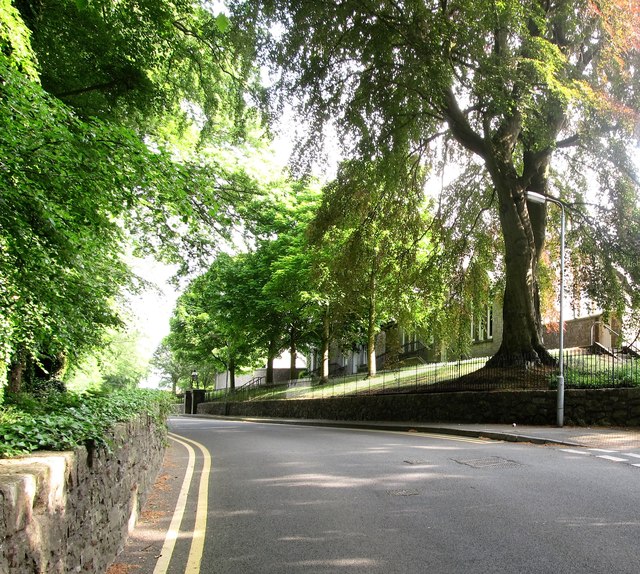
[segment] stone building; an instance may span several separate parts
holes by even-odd
[[[399,365],[405,366],[458,359],[450,356],[445,346],[434,340],[424,342],[417,335],[398,326],[390,326],[378,335],[376,343],[377,369],[392,368]],[[609,350],[619,345],[621,328],[618,321],[613,320],[611,326],[605,319],[604,314],[601,312],[596,314],[565,320],[564,348],[591,347],[596,343]],[[488,306],[480,316],[474,317],[471,323],[471,344],[467,357],[490,357],[498,351],[502,340],[503,329],[502,308],[497,300],[492,306]],[[345,354],[337,345],[332,345],[330,352],[330,375],[348,375],[367,371],[367,353],[364,344]],[[559,344],[559,326],[557,322],[544,324],[543,339],[545,347],[549,349],[557,349]],[[311,353],[308,359],[309,371],[314,372],[319,370],[320,364],[316,353]]]

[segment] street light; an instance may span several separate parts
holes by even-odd
[[[532,203],[543,204],[549,202],[558,205],[561,209],[561,233],[560,237],[561,243],[560,247],[561,267],[560,285],[559,320],[559,369],[558,384],[557,407],[557,426],[562,427],[564,423],[564,378],[563,361],[564,339],[564,315],[563,310],[564,304],[564,285],[565,263],[565,204],[561,201],[555,198],[535,192],[526,191],[526,199]]]

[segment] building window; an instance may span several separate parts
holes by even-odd
[[[471,323],[471,337],[473,342],[481,342],[488,341],[493,339],[493,307],[485,304],[483,311],[473,316]]]
[[[406,353],[409,352],[415,352],[418,348],[418,338],[417,333],[414,332],[410,333],[403,330],[402,333],[401,345],[402,347],[402,352]]]

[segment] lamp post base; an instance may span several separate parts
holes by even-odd
[[[564,423],[564,376],[560,375],[558,378],[558,386],[557,409],[557,427],[563,427]]]

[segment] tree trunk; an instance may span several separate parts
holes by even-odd
[[[525,199],[527,190],[547,194],[548,172],[553,148],[535,150],[527,148],[523,150],[522,161],[515,161],[514,156],[520,145],[527,145],[521,137],[523,123],[521,115],[516,108],[511,115],[505,116],[494,131],[487,121],[483,137],[474,132],[459,106],[452,89],[444,91],[444,106],[446,119],[456,140],[464,147],[482,158],[491,177],[499,202],[499,216],[505,244],[505,263],[506,281],[503,308],[503,335],[501,345],[497,353],[488,361],[487,366],[526,366],[530,364],[556,364],[554,360],[543,346],[537,277],[537,266],[545,240],[546,205],[528,204]],[[549,141],[554,141],[564,123],[564,115],[561,109],[551,109],[547,119],[546,128]]]
[[[269,355],[267,360],[266,375],[266,384],[269,385],[274,383],[274,360],[275,358],[271,355]]]
[[[235,384],[235,374],[236,366],[235,359],[232,355],[229,360],[228,364],[229,378],[229,389],[231,390],[235,390],[236,385]]]
[[[322,343],[321,348],[321,383],[327,382],[329,377],[329,359],[330,337],[330,329],[329,310],[327,306],[324,314],[323,321]]]
[[[369,307],[368,314],[367,337],[368,374],[368,377],[374,377],[377,371],[376,358],[376,296],[375,291],[376,287],[375,266],[375,260],[374,263],[374,268],[370,271],[369,290]]]
[[[11,364],[9,371],[8,384],[8,391],[11,393],[18,393],[21,391],[24,369],[25,371],[25,362],[21,360],[17,360]]]
[[[268,354],[266,374],[266,384],[274,384],[274,360],[277,352],[276,347],[276,343],[275,339],[270,339],[268,349]]]
[[[23,346],[19,345],[11,359],[8,371],[8,380],[7,391],[11,393],[17,393],[21,392],[27,366],[27,360],[28,354]]]
[[[293,381],[297,379],[297,370],[296,366],[297,358],[297,332],[296,328],[292,325],[290,332],[290,368],[289,379]]]
[[[501,345],[498,351],[487,363],[487,367],[521,366],[525,367],[534,364],[555,364],[555,360],[546,350],[543,345],[537,276],[537,266],[544,243],[546,212],[546,206],[525,202],[525,190],[520,188],[515,183],[507,190],[499,190],[500,204],[500,219],[505,245],[505,262],[506,280],[503,304],[503,332]]]

